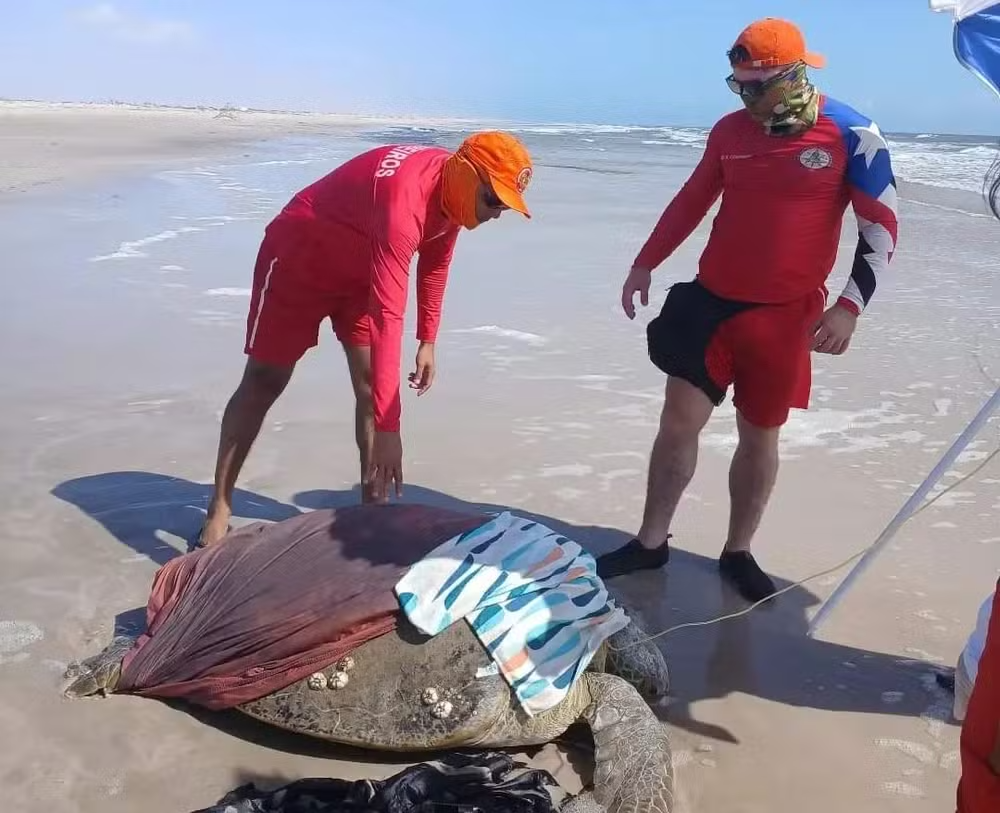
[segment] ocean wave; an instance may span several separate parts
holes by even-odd
[[[644,134],[659,134],[669,137],[676,137],[682,140],[703,141],[707,136],[708,129],[692,127],[621,125],[566,123],[548,123],[540,124],[508,122],[488,124],[513,133],[559,136],[580,136],[584,141],[587,137]],[[401,134],[417,134],[431,136],[438,134],[471,133],[482,129],[487,123],[481,125],[473,123],[447,124],[428,126],[403,125],[383,127],[380,132],[393,132]]]
[[[182,234],[205,231],[202,227],[185,226],[175,230],[167,230],[151,236],[132,241],[121,242],[119,248],[113,253],[89,258],[90,262],[101,262],[113,259],[124,259],[148,257],[147,253],[141,250],[149,245],[174,239]]]
[[[895,174],[901,180],[942,188],[966,191],[978,194],[982,191],[984,178],[999,154],[995,146],[984,144],[972,144],[947,141],[945,137],[935,136],[935,142],[928,139],[913,140],[889,139],[892,161]]]
[[[637,173],[628,170],[600,167],[591,165],[587,166],[572,164],[541,162],[537,162],[537,166],[541,166],[559,169],[565,169],[588,173],[615,175],[632,175]]]
[[[662,152],[683,160],[683,155],[704,149],[709,129],[689,126],[657,126],[589,123],[467,120],[463,121],[381,124],[365,133],[365,138],[380,143],[410,143],[451,145],[476,130],[500,128],[524,137],[540,166],[556,166],[591,172],[628,173],[628,163],[641,149],[646,162]],[[1000,154],[988,138],[943,135],[927,132],[916,134],[887,134],[895,175],[902,181],[980,194],[985,175]],[[267,204],[259,211],[240,212],[247,218],[270,212],[277,199],[240,182],[244,169],[235,164],[222,173],[220,165],[160,174],[173,179],[208,180],[218,189],[242,198],[252,196],[257,205]],[[306,143],[292,154],[266,155],[250,166],[274,168],[274,178],[285,178],[285,169],[318,161],[332,161],[333,151]],[[94,260],[140,256],[141,245],[124,244],[118,252]],[[205,219],[204,224],[220,224],[221,218]]]
[[[505,128],[513,132],[532,133],[546,135],[612,135],[655,132],[662,128],[622,125],[581,124],[557,124],[533,124],[514,124]]]
[[[666,138],[660,138],[642,139],[641,144],[648,146],[652,146],[691,147],[699,149],[704,149],[707,139],[707,135],[683,132],[668,133]]]
[[[486,334],[522,342],[531,345],[538,346],[546,344],[548,340],[544,337],[537,334],[501,327],[497,325],[483,325],[470,328],[453,329],[449,332],[459,334],[467,333],[478,334]]]
[[[315,158],[296,159],[278,160],[271,160],[251,163],[247,166],[254,166],[258,167],[273,166],[306,165],[324,160],[324,158]]]

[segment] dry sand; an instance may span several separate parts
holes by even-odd
[[[0,779],[8,806],[31,813],[176,813],[207,805],[248,777],[275,780],[314,775],[385,776],[397,768],[275,734],[235,718],[191,713],[134,697],[72,702],[59,697],[64,663],[97,650],[110,638],[114,616],[144,604],[152,572],[197,532],[206,502],[221,409],[239,375],[246,288],[261,226],[289,189],[240,187],[246,168],[219,165],[201,193],[180,199],[219,217],[265,198],[249,219],[112,257],[118,245],[159,233],[186,209],[154,209],[148,188],[107,184],[92,192],[20,196],[5,220],[7,315],[0,327],[0,360],[6,376],[0,426],[5,465],[0,470],[0,729],[8,735],[0,756]],[[627,199],[609,196],[607,178],[547,156],[535,174],[532,224],[507,219],[462,241],[449,291],[435,391],[419,401],[403,397],[409,501],[506,506],[563,527],[596,553],[624,541],[640,520],[647,452],[655,430],[663,383],[644,355],[643,318],[629,324],[615,307],[621,270],[681,174],[631,174]],[[661,639],[674,675],[676,702],[663,712],[673,731],[681,800],[677,812],[925,813],[953,809],[958,735],[931,667],[953,663],[996,573],[997,472],[989,469],[913,521],[815,641],[804,637],[808,615],[837,580],[829,576],[786,594],[774,607],[728,624],[685,630]],[[872,308],[849,355],[818,360],[813,410],[795,416],[785,433],[783,472],[757,544],[762,562],[786,585],[836,563],[870,542],[993,388],[989,359],[997,357],[1000,295],[986,253],[993,242],[993,222],[904,199],[904,234],[893,277]],[[244,519],[280,519],[298,511],[357,499],[350,394],[341,353],[325,335],[270,416],[242,480],[236,512]],[[658,628],[716,616],[735,606],[713,570],[726,522],[726,467],[733,440],[733,411],[727,404],[707,429],[699,471],[676,522],[676,550],[668,575],[648,574],[616,584]],[[45,166],[36,145],[18,155],[5,122],[53,141],[91,142],[110,121],[134,121],[146,138],[115,134],[143,164],[206,154],[268,133],[186,113],[56,111],[0,117],[4,161],[36,170],[0,180],[8,188],[40,179],[80,177],[77,158]],[[668,280],[690,276],[707,224],[664,269],[651,308],[657,308]],[[947,479],[951,483],[994,446],[994,426]],[[578,780],[563,754],[550,747],[542,757],[573,790]],[[101,147],[86,172],[120,165]],[[850,262],[854,242],[846,231],[836,288]],[[167,139],[154,120],[176,122]],[[224,186],[240,199],[213,196]]]
[[[162,166],[179,161],[191,161],[233,150],[238,145],[280,136],[333,134],[378,124],[402,124],[416,122],[405,118],[378,118],[350,115],[293,113],[221,109],[184,109],[149,106],[0,102],[0,193],[21,192],[46,184],[82,180],[150,165]]]

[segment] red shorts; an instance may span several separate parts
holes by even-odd
[[[823,289],[795,301],[779,304],[752,304],[735,302],[717,297],[696,281],[673,285],[660,313],[648,326],[647,334],[650,356],[656,366],[671,376],[682,378],[702,390],[717,405],[722,403],[729,388],[733,386],[735,407],[751,424],[763,428],[779,427],[786,422],[791,408],[808,408],[811,389],[811,347],[812,329],[821,316],[827,299]]]
[[[807,409],[811,393],[811,353],[812,329],[821,317],[826,299],[825,292],[818,291],[806,297],[789,303],[758,306],[740,313],[721,324],[706,348],[705,357],[706,367],[710,376],[723,391],[733,386],[733,405],[754,426],[768,428],[782,426],[787,420],[791,409]]]
[[[254,273],[251,302],[249,308],[244,352],[256,361],[281,366],[292,366],[310,349],[318,344],[320,325],[326,318],[330,319],[338,340],[348,346],[369,346],[368,291],[338,291],[331,284],[334,275],[329,258],[307,239],[298,239],[268,230],[258,252]]]

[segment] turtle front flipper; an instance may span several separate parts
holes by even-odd
[[[586,673],[583,677],[592,700],[583,714],[592,731],[595,745],[595,765],[593,799],[605,810],[612,810],[618,813],[672,813],[674,802],[674,782],[671,745],[664,726],[654,715],[636,689],[624,680],[611,674]],[[582,797],[580,804],[589,801]]]
[[[656,701],[668,696],[670,688],[669,670],[663,655],[652,638],[647,633],[636,612],[629,610],[630,622],[626,627],[610,636],[605,644],[606,656],[603,671],[622,678],[635,688],[646,701]]]
[[[73,663],[67,668],[64,678],[73,681],[64,691],[65,696],[72,698],[88,697],[99,694],[106,695],[114,692],[120,679],[122,660],[136,640],[128,636],[116,636],[110,645],[96,655],[78,662]]]

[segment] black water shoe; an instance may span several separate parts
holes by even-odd
[[[638,539],[632,539],[629,543],[596,559],[598,575],[603,579],[608,579],[638,571],[659,569],[669,562],[669,548],[668,541],[664,541],[661,545],[653,549],[649,549],[642,545]],[[671,539],[669,534],[667,540]]]
[[[719,568],[722,576],[743,598],[752,603],[757,603],[774,595],[776,588],[770,577],[759,567],[751,553],[747,551],[738,552],[723,552],[719,560]]]

